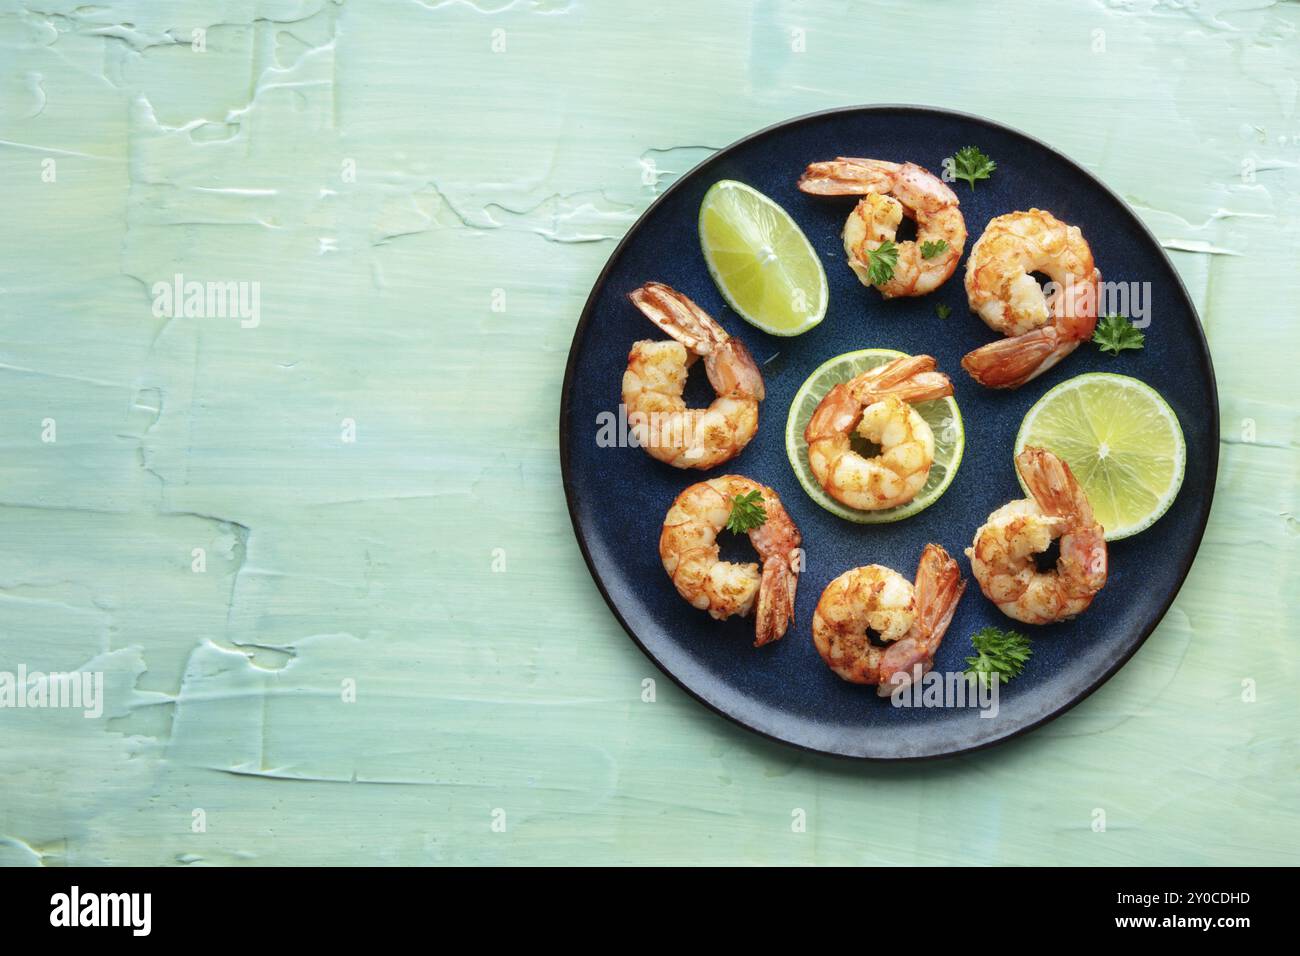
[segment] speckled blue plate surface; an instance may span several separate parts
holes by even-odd
[[[754,134],[717,153],[667,189],[628,232],[595,284],[575,332],[563,389],[559,436],[564,485],[576,535],[597,585],[628,634],[664,671],[707,706],[760,734],[816,751],[861,758],[896,759],[932,757],[981,748],[1038,726],[1090,694],[1133,654],[1167,611],[1193,560],[1208,518],[1217,466],[1219,427],[1215,382],[1204,334],[1185,290],[1158,243],[1123,202],[1078,165],[1028,136],[978,117],[921,107],[881,106],[835,110],[794,119]],[[1011,457],[1017,430],[1026,410],[1054,384],[1088,371],[1114,371],[1140,378],[1160,391],[1178,416],[1188,444],[1185,484],[1169,512],[1146,532],[1110,545],[1110,581],[1085,614],[1073,621],[1028,631],[1035,653],[1022,675],[1002,688],[997,717],[982,719],[974,708],[896,708],[869,688],[845,684],[823,664],[810,639],[811,612],[827,582],[850,567],[879,562],[911,577],[924,544],[936,541],[957,558],[968,581],[971,567],[962,552],[992,509],[1021,496]],[[972,143],[998,162],[997,172],[974,189],[954,183],[969,232],[967,253],[992,216],[1038,206],[1081,228],[1106,281],[1150,283],[1150,321],[1144,350],[1110,357],[1089,344],[1020,390],[984,390],[960,368],[961,356],[996,337],[967,307],[962,281],[966,256],[949,282],[931,296],[888,301],[859,283],[845,264],[839,233],[855,199],[804,196],[794,184],[807,163],[843,155],[914,161],[938,173],[944,158]],[[933,354],[953,379],[966,430],[966,453],[954,482],[942,499],[913,518],[887,525],[856,525],[831,515],[808,499],[786,460],[783,432],[788,405],[806,376],[832,355],[870,346]],[[617,414],[628,347],[637,339],[662,337],[625,296],[649,279],[663,281],[686,293],[746,343],[763,369],[767,391],[757,436],[736,460],[710,472],[682,471],[654,461],[638,447],[603,447],[598,438],[601,412]],[[781,642],[755,650],[752,619],[717,622],[680,599],[658,560],[657,543],[663,516],[676,495],[690,483],[730,471],[774,487],[803,533],[808,567],[800,579],[795,621]],[[723,177],[748,183],[780,203],[798,222],[822,258],[830,287],[830,306],[823,324],[797,338],[772,338],[746,324],[723,303],[700,254],[696,226],[699,204],[708,187]],[[973,633],[985,625],[1014,626],[971,583],[934,662],[937,671],[961,671]],[[711,396],[696,372],[686,395],[705,405]],[[935,316],[938,302],[952,307],[947,321]],[[733,553],[746,561],[744,542]]]

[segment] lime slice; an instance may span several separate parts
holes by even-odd
[[[959,409],[953,397],[919,403],[913,406],[931,427],[935,438],[935,459],[925,485],[911,502],[893,508],[875,511],[863,511],[849,507],[832,498],[820,485],[810,467],[804,431],[819,403],[834,385],[848,381],[864,371],[896,359],[906,353],[888,349],[865,349],[839,355],[822,364],[801,386],[791,404],[786,426],[786,452],[794,472],[808,495],[825,510],[853,522],[872,524],[895,522],[918,513],[939,499],[953,481],[964,452],[964,427]]]
[[[1185,469],[1186,449],[1182,431],[1173,410],[1155,390],[1137,379],[1112,373],[1089,373],[1069,379],[1052,388],[1029,410],[1020,427],[1015,446],[1017,455],[1027,444],[1046,448],[1067,462],[1084,489],[1108,541],[1122,539],[1146,529],[1168,510],[1180,489]]]
[[[770,334],[780,336],[797,336],[821,323],[828,305],[828,284],[817,254],[794,220],[775,202],[747,185],[733,180],[720,180],[709,189],[701,203],[698,228],[702,250],[711,275],[728,305],[749,323]]]

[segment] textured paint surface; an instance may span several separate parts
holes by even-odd
[[[578,862],[1293,863],[1300,840],[1294,623],[1300,535],[1295,246],[1300,235],[1300,5],[1254,0],[962,4],[957,2],[622,4],[552,0],[0,2],[0,669],[103,671],[106,713],[0,709],[0,864]],[[665,185],[715,148],[766,124],[814,109],[870,101],[927,103],[981,113],[1044,139],[1090,168],[1134,206],[1170,252],[1204,318],[1220,381],[1224,442],[1218,498],[1199,560],[1171,613],[1133,661],[1092,698],[1047,728],[990,752],[925,766],[862,766],[809,756],[750,736],[686,698],[622,634],[585,571],[564,508],[555,443],[559,389],[572,326],[615,240]],[[155,316],[153,285],[179,274],[192,281],[259,283],[260,318]]]

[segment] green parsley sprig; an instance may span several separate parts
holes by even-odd
[[[881,285],[886,283],[892,278],[898,259],[898,248],[894,242],[886,240],[873,250],[868,250],[868,267],[869,279],[873,285]]]
[[[940,319],[945,320],[951,316],[952,310],[950,306],[944,303],[938,303],[935,308],[936,314]]]
[[[991,173],[996,169],[996,163],[975,146],[966,146],[958,151],[953,158],[953,174],[956,179],[966,180],[974,190],[976,181],[990,178]]]
[[[933,258],[946,251],[949,247],[946,240],[942,239],[935,241],[923,241],[921,244],[921,250],[922,258],[928,260]]]
[[[1126,316],[1112,314],[1100,319],[1094,331],[1092,341],[1100,347],[1101,351],[1117,356],[1122,351],[1128,349],[1143,349],[1145,334],[1133,326]]]
[[[746,494],[733,496],[731,508],[725,527],[735,533],[745,533],[762,525],[768,518],[763,502],[763,497],[757,489]]]
[[[986,687],[996,674],[1002,684],[1021,673],[1032,652],[1028,638],[1014,631],[1004,631],[995,627],[986,627],[972,636],[972,644],[976,654],[965,659],[968,665],[966,673],[974,675]]]

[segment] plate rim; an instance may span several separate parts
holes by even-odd
[[[977,114],[929,105],[898,103],[878,103],[835,107],[794,116],[762,127],[713,152],[681,175],[650,203],[625,232],[594,279],[573,334],[561,388],[558,449],[567,511],[582,557],[602,598],[626,634],[648,659],[690,697],[727,721],[763,738],[800,751],[851,761],[890,764],[943,760],[983,750],[1024,736],[1071,710],[1107,682],[1136,654],[1167,614],[1182,589],[1203,542],[1216,490],[1220,456],[1221,412],[1212,356],[1201,317],[1176,267],[1154,233],[1122,197],[1088,169],[1053,146],[1024,131]],[[1178,583],[1163,606],[1130,647],[1086,689],[1047,714],[1016,729],[958,749],[919,754],[857,754],[814,747],[764,730],[708,701],[663,664],[636,633],[613,600],[591,556],[574,504],[577,492],[570,469],[570,422],[573,378],[580,346],[593,315],[597,297],[624,248],[635,238],[645,221],[667,198],[705,168],[752,141],[780,129],[798,126],[831,116],[904,111],[975,122],[1017,136],[1044,149],[1111,197],[1165,262],[1192,317],[1208,381],[1208,398],[1213,412],[1208,435],[1212,481],[1200,509],[1193,547],[1178,569]]]

